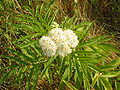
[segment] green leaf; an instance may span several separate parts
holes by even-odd
[[[92,51],[80,51],[78,50],[71,53],[76,54],[91,54],[96,53],[98,52]]]
[[[44,23],[45,22],[40,23],[39,21],[35,20],[34,21],[34,22],[36,25],[33,24],[32,26],[33,26],[35,30],[37,28],[36,32],[37,31],[41,33],[44,34],[45,30],[43,25]],[[46,23],[45,27],[49,28],[49,27]]]
[[[100,36],[94,37],[90,39],[85,42],[84,42],[80,45],[89,45],[95,43],[99,40],[103,39],[107,37],[106,35],[104,35]]]
[[[55,15],[52,17],[51,18],[48,23],[48,24],[50,27],[52,23],[55,19],[56,15]]]
[[[22,21],[26,20],[27,17],[27,20],[31,20],[31,21],[36,19],[36,18],[30,15],[26,14],[20,14],[19,16],[18,14],[16,18],[21,20],[21,19],[25,19]],[[19,18],[19,17],[20,17],[21,18]]]
[[[89,45],[101,43],[101,42],[111,40],[111,38],[106,38],[108,37],[104,35],[102,36],[95,37],[89,40],[87,40],[87,41],[80,44],[80,47],[87,46]]]
[[[119,90],[120,88],[120,82],[116,81],[115,82],[115,90]]]
[[[98,79],[102,74],[103,73],[96,73],[94,77],[92,79],[92,84],[91,84],[92,86],[93,88]]]
[[[74,58],[79,59],[80,62],[90,64],[90,63],[93,64],[94,63],[95,64],[99,62],[100,59],[101,61],[102,57],[101,56],[97,56],[93,57],[89,56],[91,57],[83,56],[74,56]]]
[[[38,79],[39,71],[39,67],[36,65],[35,65],[33,78],[33,85],[32,90],[36,90],[36,87]]]
[[[23,36],[18,39],[14,41],[13,42],[13,43],[17,43],[17,42],[26,40],[27,39],[32,37],[34,35],[32,34],[24,36]]]
[[[69,56],[67,57],[69,65],[68,68],[68,79],[69,81],[72,75],[72,60],[71,62],[72,58],[71,60]]]
[[[33,20],[29,18],[28,20],[28,18],[20,17],[16,17],[17,20],[22,21],[29,22],[33,22]],[[24,16],[25,16],[25,15],[24,14]],[[16,25],[16,24],[15,23],[15,25]]]
[[[22,73],[23,67],[20,67],[19,69],[18,67],[18,71],[15,79],[16,82],[20,81],[20,76]]]
[[[82,73],[81,71],[80,75],[81,74],[81,79],[79,81],[78,76],[76,71],[74,76],[75,80],[75,85],[74,86],[78,89],[80,89],[83,79],[82,78],[83,78]]]
[[[86,90],[86,89],[90,90],[90,82],[87,76],[87,73],[86,76],[84,72],[83,76],[84,80],[83,78],[84,85],[84,89]]]
[[[4,74],[4,75],[0,80],[0,84],[1,84],[14,73],[18,70],[14,69],[12,70],[11,70],[8,72]]]
[[[65,62],[64,58],[62,58],[60,67],[59,72],[61,78],[62,76],[62,74],[64,70],[65,66]]]
[[[86,26],[86,29],[85,27],[84,31],[80,37],[79,42],[82,42],[88,33],[90,29],[91,28],[93,23],[91,22],[83,22],[78,25],[79,27]]]
[[[25,6],[25,8],[28,12],[29,10],[29,13],[33,16],[34,16],[34,12],[33,11],[29,6]]]
[[[108,64],[104,66],[99,66],[99,67],[101,70],[102,71],[112,70],[118,66],[119,64],[120,66],[120,57],[118,58],[117,59],[112,61]]]
[[[47,6],[52,6],[56,0],[51,0],[48,4]]]
[[[21,64],[28,65],[27,63],[15,57],[11,56],[2,56],[1,54],[1,57],[6,58],[12,60]]]
[[[51,8],[49,8],[46,13],[45,18],[44,16],[44,20],[48,21],[49,16],[51,12]]]
[[[63,83],[63,80],[68,80],[68,66],[65,70],[64,75],[63,73],[62,79],[59,86],[59,90],[63,90],[63,89],[65,85],[65,83]]]
[[[109,82],[104,78],[100,78],[101,83],[102,83],[105,88],[105,90],[112,90],[112,88]]]
[[[51,67],[53,66],[49,66],[49,69],[48,67],[45,73],[45,75],[46,75],[50,85],[51,83],[52,85],[52,74],[51,69],[52,71]]]
[[[29,42],[24,44],[16,45],[21,48],[27,47],[34,44],[38,42],[40,40],[32,40]]]
[[[11,65],[9,66],[0,68],[0,70],[6,69],[17,68],[21,66],[19,65]]]
[[[103,77],[111,77],[109,78],[114,77],[120,76],[120,70],[114,70],[116,71],[105,72],[100,76]]]
[[[13,43],[16,43],[20,41],[23,41],[30,38],[30,39],[36,37],[43,35],[40,33],[34,33],[36,34],[32,34],[24,36],[23,36],[20,38],[14,41]]]
[[[44,4],[41,4],[40,9],[40,13],[38,14],[42,15],[42,12],[44,8]]]
[[[97,72],[101,72],[101,71],[97,66],[93,65],[88,65],[89,68]]]
[[[97,53],[98,53],[102,56],[105,57],[109,57],[107,56],[109,55],[104,52],[103,51],[101,52],[102,51],[98,49],[98,44],[97,46],[95,45],[90,45],[90,49],[91,49]]]
[[[79,90],[76,88],[68,82],[64,80],[62,81],[72,90]]]
[[[88,73],[86,66],[87,66],[86,63],[82,63],[81,61],[79,62],[81,70],[83,73],[83,77],[84,89],[88,89],[89,90],[90,88],[90,81],[88,77],[89,77],[87,71]]]
[[[82,22],[78,24],[77,24],[74,29],[77,29],[84,26],[89,26],[93,23],[89,22]]]
[[[38,5],[36,6],[35,15],[36,17],[40,15],[39,12],[40,6],[42,5]]]
[[[20,57],[20,56],[27,60],[28,61],[32,63],[33,63],[33,58],[31,58],[27,56],[21,52],[20,52],[16,50],[10,49],[9,48],[6,50],[10,51],[14,54]]]
[[[78,60],[76,58],[75,63],[75,71],[76,69],[75,74],[75,87],[80,88],[81,84],[82,86],[83,76],[83,72],[79,70],[81,70],[80,67]]]
[[[24,66],[19,68],[17,74],[16,72],[16,77],[15,80],[17,84],[19,81],[19,83],[23,81],[23,80],[26,75],[26,73],[29,67],[28,66]]]
[[[35,62],[37,58],[36,52],[35,54],[34,50],[31,50],[31,48],[27,47],[26,47],[24,48],[22,48],[22,50],[23,54],[24,54],[29,57],[33,59]]]
[[[119,51],[115,46],[108,44],[102,43],[97,46],[104,46],[106,49],[111,50],[117,53],[120,53],[120,49]]]
[[[14,24],[13,27],[17,29],[22,29],[30,31],[39,32],[37,31],[32,27],[28,25],[24,24]]]
[[[33,75],[34,69],[34,68],[33,66],[30,70],[30,72],[28,76],[27,77],[26,86],[26,90],[30,90],[30,82],[32,81],[30,81]]]
[[[77,60],[76,58],[75,62],[75,66],[78,78],[79,81],[81,81],[82,77],[81,79],[82,75],[81,77],[80,67],[79,69],[80,66],[78,61]]]
[[[58,55],[55,56],[50,58],[49,61],[48,61],[46,66],[43,70],[41,74],[41,79],[45,73],[45,72],[47,69],[51,64],[57,56]]]

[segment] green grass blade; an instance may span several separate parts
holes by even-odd
[[[92,83],[91,85],[93,88],[96,83],[98,79],[102,74],[103,73],[96,73],[92,79]]]
[[[37,5],[36,8],[35,12],[35,16],[38,17],[39,15],[40,10],[39,12],[40,9],[40,5]]]
[[[97,66],[93,65],[88,65],[89,68],[97,72],[101,72],[101,71]]]
[[[77,75],[80,82],[81,76],[80,72],[81,74],[80,69],[79,66],[80,68],[80,66],[77,60],[75,60],[75,66],[77,73]]]
[[[21,17],[17,17],[15,18],[19,21],[29,22],[33,22],[33,20],[32,19],[24,18],[23,16]],[[21,26],[19,25],[18,23],[19,27]],[[24,16],[25,16],[25,15],[24,14]],[[28,17],[29,17],[29,16],[28,15]],[[15,25],[16,25],[16,24],[15,23]]]
[[[27,60],[28,61],[32,63],[33,63],[33,58],[31,58],[21,52],[11,49],[7,49],[7,50],[12,52],[14,54],[20,57],[20,56]]]
[[[39,32],[36,30],[31,26],[24,24],[15,24],[12,26],[16,29],[26,30],[34,32]]]
[[[68,80],[68,66],[65,70],[64,75],[63,73],[62,79],[59,86],[59,90],[63,90],[63,89],[65,85],[66,84],[62,81],[64,80]]]
[[[69,81],[72,75],[72,58],[71,60],[69,56],[67,57],[69,65],[68,68],[68,81]]]
[[[49,61],[48,61],[46,66],[43,70],[41,74],[41,79],[45,73],[45,72],[47,69],[51,64],[57,56],[58,55],[55,56],[50,58]]]
[[[27,63],[15,57],[11,56],[2,56],[1,54],[1,57],[6,58],[12,60],[21,64],[28,65]]]
[[[12,70],[11,70],[8,72],[4,74],[4,75],[0,80],[0,84],[1,84],[14,73],[18,70],[14,69]]]
[[[39,40],[31,40],[31,41],[25,44],[16,45],[19,47],[22,48],[27,47],[36,43],[38,43]]]
[[[48,21],[49,16],[51,12],[51,8],[49,8],[46,13],[45,17],[44,18],[45,21]]]
[[[101,43],[105,41],[111,40],[111,38],[107,38],[104,34],[103,36],[96,37],[89,40],[85,42],[81,43],[80,47],[87,46],[89,45]]]
[[[120,76],[120,70],[114,70],[116,71],[105,72],[100,76],[102,77],[109,77],[110,78]]]
[[[97,46],[104,46],[106,49],[111,50],[117,53],[120,53],[120,49],[119,51],[115,46],[108,44],[102,43]]]
[[[26,90],[30,90],[30,82],[32,81],[30,81],[33,75],[34,69],[34,68],[33,66],[30,70],[30,72],[27,78],[26,85]]]
[[[109,82],[104,78],[100,78],[101,83],[102,83],[105,88],[105,90],[112,90],[112,88]]]
[[[79,24],[81,25],[79,26],[86,26],[86,28],[85,28],[83,33],[80,37],[79,41],[82,42],[88,33],[90,29],[91,28],[93,23],[91,22],[84,22]]]
[[[34,12],[33,11],[29,6],[25,6],[25,8],[28,12],[29,10],[29,13],[33,16],[34,16]]]
[[[11,65],[9,66],[0,68],[0,70],[7,69],[15,68],[19,68],[21,66],[19,65]]]
[[[24,36],[23,36],[20,38],[14,41],[13,43],[16,43],[20,41],[25,41],[23,40],[29,39],[43,35],[40,33],[34,33],[36,34],[31,34]]]
[[[61,78],[62,76],[62,74],[65,68],[65,62],[64,58],[62,58],[60,67],[59,72]]]
[[[116,81],[115,82],[115,90],[119,90],[120,88],[120,82]]]
[[[36,64],[34,70],[33,81],[32,90],[36,90],[36,87],[38,79],[39,72],[39,68]]]
[[[79,90],[76,88],[68,82],[64,80],[62,81],[72,90]]]
[[[28,66],[23,66],[25,67],[20,67],[17,72],[16,74],[16,78],[15,79],[16,83],[19,82],[23,82],[21,81],[25,78],[22,77],[26,75],[24,74],[28,71],[26,71],[28,68]]]
[[[97,64],[102,58],[101,56],[97,56],[93,57],[94,56],[75,56],[73,57],[77,59],[78,58],[80,62],[89,64],[89,63],[93,64]]]
[[[120,57],[118,58],[117,59],[112,61],[108,64],[104,66],[99,66],[99,67],[101,70],[102,71],[112,70],[118,66],[119,64],[120,66]]]
[[[16,18],[21,20],[23,17],[23,21],[27,19],[28,20],[32,20],[36,19],[36,18],[30,15],[26,14],[20,14],[19,16],[18,14]],[[20,17],[22,18],[19,18]],[[24,18],[25,18],[25,19],[24,20]]]
[[[77,50],[77,51],[72,52],[72,54],[91,54],[96,53],[98,52],[92,51],[81,51]]]

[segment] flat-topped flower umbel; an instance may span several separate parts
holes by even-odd
[[[61,28],[55,28],[48,32],[48,36],[44,36],[40,39],[39,43],[41,48],[45,55],[51,57],[49,56],[53,56],[57,54],[62,57],[66,56],[72,52],[72,48],[75,48],[78,44],[79,40],[78,42],[78,38],[77,36],[72,30],[68,29],[63,31]]]

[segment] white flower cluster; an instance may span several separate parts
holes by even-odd
[[[64,31],[65,36],[67,37],[67,41],[70,48],[75,48],[78,44],[79,40],[78,42],[78,37],[77,36],[72,30],[68,29]]]
[[[48,32],[48,36],[43,36],[40,40],[39,42],[40,46],[42,49],[45,55],[51,57],[49,56],[53,56],[57,54],[56,53],[60,56],[62,57],[66,56],[72,52],[72,48],[75,48],[78,44],[79,40],[78,42],[78,38],[77,36],[72,30],[68,29],[63,31],[61,28],[55,28]]]
[[[51,57],[49,56],[54,56],[56,53],[57,48],[55,43],[51,38],[47,36],[43,36],[40,40],[39,42],[40,46],[41,47],[43,52],[44,52],[45,55]]]

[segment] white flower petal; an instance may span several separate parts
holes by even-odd
[[[60,28],[54,28],[56,29],[52,29],[52,30],[48,32],[48,36],[49,36],[53,39],[56,44],[64,44],[62,43],[66,42],[66,36],[64,35],[64,31]]]
[[[44,36],[40,38],[42,39],[39,40],[40,47],[41,47],[43,52],[44,52],[45,55],[51,57],[49,56],[54,56],[56,53],[57,48],[55,43],[50,37]]]
[[[72,31],[72,30],[68,29],[64,31],[64,33],[66,36],[68,44],[70,47],[71,48],[75,48],[78,44],[79,43],[77,35]]]
[[[72,51],[66,42],[63,46],[58,49],[58,52],[59,56],[63,57],[66,56],[72,52]]]

